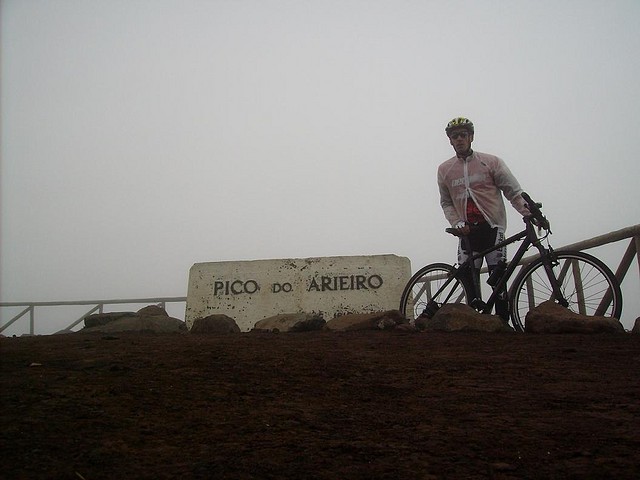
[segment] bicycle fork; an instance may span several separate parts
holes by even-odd
[[[561,288],[560,283],[553,270],[553,267],[557,265],[554,252],[550,246],[547,250],[539,241],[535,243],[536,248],[539,250],[542,263],[553,291],[553,296],[550,300],[555,300],[560,305],[566,308],[569,306],[569,302],[565,298]]]
[[[459,271],[458,271],[448,277],[444,284],[439,288],[437,292],[433,295],[431,300],[429,300],[421,314],[421,316],[425,316],[429,318],[432,318],[442,305],[449,303],[457,289],[458,283],[464,285],[459,277]],[[449,289],[448,293],[441,303],[434,300],[435,298],[439,298],[440,293],[446,290],[452,282],[456,282],[454,288]]]

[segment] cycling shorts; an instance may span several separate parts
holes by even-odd
[[[464,244],[463,237],[460,238],[458,249],[458,263],[462,264],[471,256],[488,249],[504,240],[505,236],[505,232],[503,228],[498,226],[491,228],[489,224],[485,222],[472,228],[472,232],[468,237],[471,245],[471,252],[466,251]],[[495,266],[501,261],[506,261],[506,245],[496,250],[489,252],[485,257],[487,264],[490,268]],[[475,262],[477,268],[482,267],[482,258],[478,258]]]

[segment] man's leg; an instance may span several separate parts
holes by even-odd
[[[501,288],[496,298],[495,305],[495,314],[499,316],[507,323],[510,317],[508,296],[506,285]],[[488,266],[489,276],[498,265],[492,265]]]
[[[481,300],[480,275],[480,270],[482,266],[482,258],[480,258],[475,260],[474,265],[474,269],[473,273],[470,269],[464,272],[466,276],[468,285],[472,286],[475,292],[468,292],[472,298],[467,299],[470,304],[472,303],[474,299]],[[460,237],[458,248],[458,264],[461,265],[471,256],[475,253],[471,251],[470,246],[464,237]]]
[[[505,284],[498,294],[495,304],[495,314],[501,317],[506,322],[508,322],[510,317],[508,297],[507,289]],[[492,252],[486,257],[487,261],[489,276],[493,271],[502,262],[506,262],[506,246]],[[504,230],[496,226],[497,230],[495,244],[501,243],[504,239]]]

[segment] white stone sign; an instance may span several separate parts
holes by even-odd
[[[300,312],[321,314],[325,320],[349,313],[365,313],[397,309],[403,289],[412,274],[409,258],[392,255],[376,255],[372,256],[357,256],[200,263],[194,264],[190,271],[185,319],[189,329],[195,319],[215,314],[224,314],[234,319],[242,331],[251,330],[257,321],[279,314]]]

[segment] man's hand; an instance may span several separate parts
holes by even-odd
[[[545,217],[541,215],[541,218],[538,218],[532,215],[525,217],[535,226],[539,228],[537,229],[543,229],[547,230],[551,227],[548,221]]]
[[[461,222],[452,228],[447,228],[446,231],[447,232],[451,234],[459,237],[469,235],[469,234],[471,230],[470,226],[463,222]]]
[[[465,224],[464,226],[456,228],[457,231],[458,229],[458,236],[465,236],[469,235],[471,230],[470,226]]]

